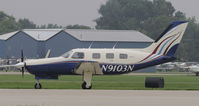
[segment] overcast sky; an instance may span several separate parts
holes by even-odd
[[[100,5],[106,3],[106,0],[0,0],[0,11],[4,11],[4,12],[17,18],[17,19],[22,18],[27,18],[29,19],[38,25],[51,23],[65,26],[71,24],[80,24],[87,25],[93,27],[97,24],[95,24],[94,20],[100,16],[98,13],[98,9],[100,8]],[[197,0],[168,0],[171,1],[176,9],[186,13],[189,16],[196,16],[197,19],[199,19],[199,11],[198,13],[199,7],[198,5],[199,1]]]

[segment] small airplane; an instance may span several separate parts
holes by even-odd
[[[195,73],[196,76],[199,76],[199,64],[194,65],[188,66],[188,68],[187,68],[190,72]]]
[[[144,68],[164,63],[169,62],[176,59],[174,55],[176,51],[188,24],[188,21],[177,21],[172,23],[171,23],[167,29],[148,47],[143,49],[117,49],[113,48],[109,49],[97,49],[87,48],[77,49],[73,49],[58,57],[49,58],[46,56],[47,58],[28,60],[24,61],[23,52],[21,50],[21,62],[12,66],[20,68],[22,72],[22,76],[24,76],[24,68],[30,73],[34,75],[37,81],[35,85],[35,89],[41,89],[42,85],[39,82],[40,79],[58,79],[58,76],[63,75],[82,75],[83,78],[82,89],[92,89],[92,75],[100,75],[121,74],[128,73],[134,71]],[[7,65],[2,67],[8,67]]]

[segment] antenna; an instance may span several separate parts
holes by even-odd
[[[114,50],[115,48],[118,43],[117,41],[113,47]]]
[[[93,43],[93,41],[92,41],[89,47],[89,49],[90,49]]]

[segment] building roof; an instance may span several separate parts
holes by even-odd
[[[5,33],[7,34],[0,35],[0,40],[6,40],[13,36],[20,31],[14,31],[16,32]]]
[[[24,32],[36,40],[41,41],[45,41],[52,37],[61,31],[63,30],[59,29],[24,29],[23,32]]]
[[[21,31],[25,33],[34,39],[38,41],[45,41],[52,38],[52,37],[56,36],[59,32],[64,31],[77,39],[81,41],[106,41],[129,42],[153,42],[154,40],[143,34],[137,31],[131,30],[97,30],[79,29],[68,29],[64,30],[60,29],[25,29]],[[0,36],[0,40],[6,40],[18,33],[20,31],[17,31],[9,33],[1,35]]]
[[[116,42],[114,41],[123,42],[153,42],[154,40],[143,34],[137,31],[133,30],[92,30],[76,29],[66,29],[65,31],[76,38],[81,41],[112,41]]]

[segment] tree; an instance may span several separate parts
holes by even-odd
[[[158,16],[172,16],[175,11],[175,10],[171,4],[170,2],[166,2],[165,0],[156,0],[152,1],[146,0],[109,0],[104,6],[103,4],[99,10],[100,15],[101,13],[101,17],[97,19],[96,20],[97,25],[96,28],[99,29],[136,29],[134,30],[142,29],[143,24],[148,20],[152,20],[154,18]]]
[[[77,25],[69,25],[65,27],[68,29],[92,29],[88,26],[81,25],[75,24]]]
[[[18,23],[21,30],[22,29],[35,29],[36,28],[36,24],[35,24],[28,19],[24,18],[25,19],[19,19]]]
[[[51,29],[62,28],[62,26],[58,26],[57,24],[48,24],[47,27],[47,29]]]
[[[8,18],[13,18],[9,16],[8,15],[1,11],[0,12],[0,21],[2,21]]]
[[[19,29],[19,27],[14,17],[8,15],[3,12],[0,12],[0,34],[2,34],[10,32],[15,31]]]
[[[183,37],[182,42],[179,47],[178,52],[177,50],[178,55],[176,56],[180,57],[178,58],[184,61],[199,61],[199,56],[198,52],[199,48],[199,40],[198,42],[199,36],[198,37],[199,29],[199,24],[197,23],[195,18],[193,17],[194,18],[190,18],[186,19],[189,21],[189,24],[185,33]]]
[[[38,26],[37,29],[46,29],[47,28],[46,25],[40,25],[42,26]]]
[[[39,29],[59,29],[64,27],[61,26],[56,25],[58,24],[46,24],[48,25],[43,25],[36,27]]]

